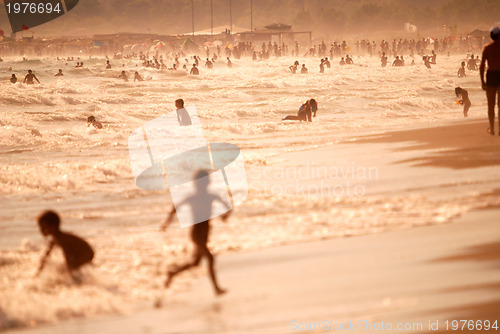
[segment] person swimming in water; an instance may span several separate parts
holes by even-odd
[[[301,73],[302,74],[306,74],[308,73],[308,69],[306,68],[305,64],[302,64]]]
[[[205,66],[209,69],[212,69],[213,67],[213,62],[208,59],[210,58],[206,58]]]
[[[495,106],[496,98],[498,98],[499,110],[499,128],[500,126],[500,28],[496,26],[490,30],[490,37],[494,41],[484,47],[481,59],[480,68],[480,76],[482,87],[482,89],[486,91],[488,107],[488,115],[490,127],[489,127],[488,131],[491,135],[495,134],[494,128],[495,112]],[[486,67],[487,62],[486,81],[484,75]],[[499,136],[500,134],[500,127],[499,129]]]
[[[381,58],[381,67],[386,67],[386,66],[388,62],[388,58],[385,53],[386,52],[383,52]]]
[[[102,129],[102,124],[96,120],[94,116],[93,117],[92,115],[87,118],[87,127],[92,126],[98,129]]]
[[[478,68],[476,61],[474,58],[474,55],[472,54],[470,59],[468,60],[467,65],[468,70],[473,71],[477,70]]]
[[[320,73],[324,73],[324,69],[325,65],[324,63],[324,59],[321,59],[319,67],[320,67]]]
[[[64,76],[63,71],[62,73],[62,69],[60,69],[59,68],[58,73],[55,74],[56,77],[60,76]]]
[[[10,77],[10,82],[13,84],[15,84],[17,81],[18,80],[15,74],[12,74],[11,79]]]
[[[190,71],[190,74],[195,75],[199,75],[199,71],[196,64],[193,64],[193,65]]]
[[[468,96],[468,94],[467,90],[463,89],[460,87],[456,87],[455,89],[455,93],[457,97],[461,97],[461,100],[456,102],[464,106],[463,113],[465,118],[466,117],[468,116],[468,111],[471,105],[471,102]],[[465,63],[463,61],[464,65],[465,67]]]
[[[33,74],[31,68],[26,75],[24,79],[23,83],[25,83],[29,85],[34,84],[34,81],[32,80],[36,80],[39,84],[40,82],[36,76],[37,75]]]
[[[126,82],[128,82],[128,80],[129,82],[128,77],[125,71],[123,70],[122,70],[120,75],[117,76],[117,78],[122,79]]]
[[[424,65],[428,68],[430,69],[431,68],[431,64],[429,58],[429,56],[423,56]]]
[[[107,60],[106,63],[106,67],[104,68],[108,69],[111,69],[112,68],[109,60]]]
[[[463,60],[461,63],[461,67],[459,68],[457,73],[457,77],[461,78],[465,78],[466,76],[465,67],[465,63]]]
[[[144,80],[140,74],[136,71],[135,70],[134,77],[134,82],[137,81],[144,81]]]

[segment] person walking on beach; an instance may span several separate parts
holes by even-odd
[[[471,105],[471,102],[468,96],[468,91],[460,87],[456,87],[455,89],[455,93],[457,97],[461,97],[461,100],[460,100],[456,102],[464,106],[463,113],[465,118],[466,117],[468,116],[468,111]]]
[[[192,122],[188,112],[187,111],[184,107],[184,103],[183,99],[177,99],[175,102],[177,117],[180,126],[188,126],[192,125]]]
[[[31,68],[26,75],[24,79],[23,83],[25,83],[29,85],[34,84],[33,78],[34,79],[39,83],[41,83],[40,82],[36,76],[37,75],[33,74]]]
[[[191,228],[191,240],[195,248],[195,251],[193,260],[172,270],[169,270],[164,285],[167,289],[175,276],[182,272],[194,267],[198,266],[202,258],[206,257],[208,261],[208,266],[210,278],[212,284],[216,295],[222,295],[227,291],[220,287],[217,281],[214,266],[214,257],[207,246],[210,227],[210,219],[193,224]],[[204,219],[211,216],[212,202],[219,201],[229,209],[229,205],[222,200],[218,195],[208,192],[209,178],[209,173],[205,170],[199,170],[194,174],[194,179],[197,180],[195,193],[183,200],[178,206],[186,205],[190,206],[193,214],[194,222]],[[177,209],[173,206],[165,222],[161,227],[161,231],[165,231],[172,221]],[[224,221],[227,219],[231,211],[221,216]]]
[[[46,261],[54,246],[59,246],[63,252],[68,272],[75,283],[80,283],[81,279],[75,276],[77,270],[86,264],[91,263],[94,257],[94,252],[90,245],[83,239],[74,235],[60,230],[60,219],[58,214],[53,211],[44,211],[38,218],[38,225],[43,236],[50,236],[51,238],[48,249],[42,259],[36,275],[38,276],[43,269]]]
[[[491,135],[495,134],[494,128],[495,114],[495,104],[497,95],[498,95],[499,121],[499,136],[500,134],[500,28],[497,26],[491,29],[490,34],[493,42],[485,46],[482,55],[480,66],[480,76],[482,87],[482,89],[486,91],[488,107],[488,116],[490,125],[488,131]],[[488,64],[486,75],[486,81],[484,76],[486,61]]]

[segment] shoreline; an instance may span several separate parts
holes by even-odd
[[[318,248],[316,254],[325,261],[330,248],[323,249],[323,243],[347,243],[345,247],[351,250],[350,242],[356,244],[367,237],[375,243],[377,239],[385,240],[384,235],[401,233],[403,239],[414,233],[418,234],[416,227],[425,228],[441,228],[458,219],[455,217],[478,216],[477,209],[482,205],[493,207],[500,207],[500,185],[491,189],[492,184],[485,184],[483,192],[479,178],[476,183],[470,181],[478,175],[485,179],[492,175],[497,175],[497,160],[493,159],[493,164],[481,166],[465,164],[457,176],[466,181],[457,180],[448,170],[457,171],[438,164],[429,164],[416,168],[415,162],[420,157],[438,156],[466,141],[472,147],[483,144],[487,135],[474,132],[482,124],[482,120],[463,121],[453,120],[449,128],[463,128],[470,136],[456,139],[441,136],[443,124],[402,131],[387,132],[377,135],[306,151],[285,153],[277,158],[270,166],[299,166],[307,161],[313,161],[319,166],[348,166],[354,161],[361,166],[377,165],[381,172],[380,178],[362,181],[371,197],[381,201],[380,206],[384,207],[389,204],[388,211],[376,217],[368,211],[362,211],[362,203],[371,203],[371,199],[345,199],[339,203],[334,197],[318,201],[323,206],[322,211],[315,209],[314,213],[317,217],[309,223],[311,229],[320,229],[300,240],[301,234],[290,235],[297,227],[302,234],[301,224],[291,228],[288,233],[283,234],[287,241],[284,245],[278,240],[270,246],[263,244],[262,248],[241,251],[222,253],[219,258],[227,258],[236,263],[240,261],[244,264],[251,265],[262,263],[265,267],[282,266],[295,263],[307,269],[309,260],[315,266],[314,258],[303,262],[301,252],[306,252],[307,247]],[[186,290],[167,297],[176,300],[187,294],[191,296],[187,300],[195,300],[197,292],[204,295],[207,302],[211,300],[210,288],[204,274],[199,278],[190,278],[203,284],[203,292],[199,292],[199,288],[193,285]],[[440,197],[442,192],[449,196],[449,192],[458,193],[463,197],[456,197],[464,201],[459,210],[455,207],[460,201],[451,202],[446,198],[426,203],[426,197]],[[91,328],[94,321],[101,323],[100,318],[91,317],[86,319],[64,321],[53,326],[65,328],[68,323],[79,322],[86,323],[85,328]],[[352,313],[362,314],[356,307],[369,312],[385,307],[383,299],[376,302],[370,301],[370,308],[356,306]],[[329,219],[332,215],[342,215],[346,209],[345,220],[347,226],[334,224],[328,225]],[[271,264],[266,264],[266,260],[251,257],[257,252],[264,254],[275,254],[275,258]],[[125,319],[126,315],[114,317],[103,316],[103,320],[106,324],[109,319],[120,319],[125,322],[143,321],[133,314],[130,320]],[[241,265],[235,264],[237,269],[231,275],[238,277],[255,277],[252,273],[242,274],[239,269],[245,271]],[[290,248],[302,249],[297,253],[297,259],[288,257],[281,253]],[[424,210],[436,210],[431,220],[424,220]],[[424,147],[417,145],[419,141],[434,141],[432,147]],[[222,282],[226,269],[225,264],[221,263],[219,270]],[[267,275],[275,286],[281,286],[272,273]],[[245,226],[231,225],[235,230],[245,234]],[[395,196],[406,191],[414,197],[407,198]],[[233,300],[237,305],[241,300],[252,299],[245,295]],[[215,317],[211,310],[203,309],[199,312]],[[409,206],[398,207],[400,201],[409,202]],[[264,224],[260,229],[265,235],[268,227]],[[53,328],[49,325],[32,329],[35,333],[40,328]],[[306,183],[313,184],[319,180],[306,179]],[[291,270],[297,275],[303,275],[297,268]],[[233,290],[245,290],[245,283]],[[272,292],[265,290],[262,296],[271,296]],[[409,301],[404,298],[395,302],[404,304]],[[274,184],[291,180],[273,180]],[[485,145],[497,145],[496,137],[494,141]],[[284,208],[282,214],[293,215]],[[380,256],[390,258],[392,254],[388,253]],[[347,263],[343,263],[350,270],[355,270]],[[332,179],[333,184],[338,184],[339,179]],[[450,253],[443,252],[442,257],[450,256]],[[305,215],[303,222],[307,222],[310,217]],[[241,224],[252,221],[251,216]],[[457,191],[450,190],[449,187],[457,187]],[[218,235],[215,242],[223,240]],[[336,153],[331,157],[332,147]],[[489,178],[493,183],[498,181],[493,178]],[[345,254],[349,253],[344,249],[340,249]],[[15,331],[31,330],[22,328]],[[205,270],[198,271],[196,277]],[[315,301],[310,301],[310,305],[315,305]],[[260,309],[255,304],[252,308]],[[444,206],[435,208],[436,204]],[[399,223],[391,226],[391,222]],[[242,314],[244,307],[240,305]],[[177,231],[174,235],[181,236]],[[443,266],[448,266],[448,260]],[[309,300],[304,295],[303,300]],[[246,226],[247,229],[256,227]],[[336,274],[331,272],[332,278]],[[262,280],[258,281],[266,285]]]
[[[207,277],[198,278],[190,290],[164,298],[162,310],[150,309],[126,315],[76,320],[30,329],[9,330],[5,333],[91,333],[96,331],[110,333],[177,333],[181,332],[250,333],[257,330],[269,332],[298,332],[291,329],[295,325],[328,321],[338,323],[363,321],[367,324],[390,323],[422,323],[462,319],[486,319],[495,315],[494,309],[485,312],[488,306],[498,305],[500,298],[498,278],[500,259],[496,252],[492,254],[488,244],[499,245],[500,227],[495,220],[500,213],[500,208],[470,212],[448,224],[428,226],[408,230],[275,247],[238,254],[222,254],[217,258],[221,281],[229,290],[228,294],[220,298],[213,296]],[[367,328],[357,328],[355,333],[374,333]]]

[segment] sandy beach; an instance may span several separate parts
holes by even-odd
[[[276,158],[267,168],[278,169],[282,166],[300,166],[299,157],[303,161],[315,161],[315,168],[330,164],[338,167],[355,163],[360,166],[378,166],[379,178],[361,181],[368,195],[374,197],[382,193],[406,194],[408,200],[424,196],[436,197],[435,190],[452,188],[468,196],[469,186],[474,185],[475,196],[470,198],[471,212],[453,211],[453,202],[433,221],[412,225],[413,212],[402,207],[399,213],[385,216],[389,220],[409,221],[403,224],[393,225],[375,222],[371,234],[355,229],[359,217],[354,216],[344,223],[352,225],[351,237],[335,237],[335,226],[324,227],[332,230],[311,239],[316,241],[296,243],[250,251],[219,254],[217,261],[221,284],[230,291],[219,299],[213,295],[208,279],[203,275],[193,280],[190,286],[181,292],[163,295],[161,308],[155,310],[152,302],[133,307],[123,315],[70,321],[31,329],[13,330],[6,333],[259,333],[318,333],[336,329],[359,333],[373,333],[381,330],[408,333],[435,332],[435,322],[439,323],[439,331],[450,332],[453,320],[488,320],[493,324],[498,318],[500,275],[499,241],[500,229],[498,223],[500,198],[497,191],[481,192],[478,186],[480,178],[489,177],[492,183],[497,183],[500,160],[498,155],[499,139],[485,134],[485,119],[455,121],[403,131],[352,138],[320,149],[287,153]],[[338,178],[325,179],[336,184],[346,181]],[[304,182],[320,182],[320,178],[306,178]],[[487,205],[482,205],[480,200],[488,198]],[[448,157],[456,160],[448,165]],[[453,332],[466,333],[466,329]]]
[[[30,330],[6,331],[8,333],[256,333],[319,333],[327,330],[299,330],[311,324],[319,323],[329,329],[347,323],[355,323],[357,327],[347,330],[354,333],[373,333],[382,322],[395,328],[400,324],[407,326],[422,326],[422,330],[397,331],[407,333],[430,332],[428,323],[439,321],[441,330],[445,332],[444,321],[465,319],[494,321],[498,318],[500,261],[498,254],[500,228],[498,224],[499,209],[473,211],[449,224],[425,227],[402,231],[277,247],[243,254],[226,254],[218,257],[221,280],[230,292],[221,298],[215,298],[206,278],[197,279],[188,291],[163,299],[163,307],[158,310],[140,310],[124,316],[70,322]]]

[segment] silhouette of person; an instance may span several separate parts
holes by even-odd
[[[460,105],[461,103],[464,107],[463,111],[464,115],[464,117],[467,117],[468,115],[468,111],[471,105],[471,102],[468,96],[468,91],[460,87],[456,87],[455,90],[456,96],[462,98],[459,102]]]
[[[500,125],[500,27],[495,27],[491,29],[490,34],[493,42],[484,47],[480,67],[480,76],[482,85],[482,89],[486,91],[488,106],[488,115],[490,127],[489,127],[488,132],[494,136],[495,104],[497,95],[498,95],[499,121],[499,127]],[[485,82],[484,74],[486,62],[488,63],[488,66],[486,74],[486,80]],[[500,128],[499,130],[499,136],[500,134]]]
[[[210,227],[210,219],[206,220],[206,217],[210,217],[213,202],[218,201],[230,209],[229,205],[222,200],[218,195],[208,192],[209,178],[209,173],[205,170],[199,170],[194,175],[195,181],[197,179],[195,193],[189,196],[177,205],[177,207],[188,205],[191,207],[193,218],[196,223],[191,228],[191,240],[195,247],[193,260],[180,266],[168,271],[166,280],[164,284],[166,288],[170,285],[174,277],[180,273],[194,267],[198,266],[203,257],[207,258],[210,279],[216,295],[222,295],[227,291],[220,287],[217,281],[214,266],[214,257],[207,246]],[[162,232],[166,229],[172,221],[177,209],[173,206],[165,222],[161,227]],[[220,217],[225,221],[229,215],[230,210]]]
[[[69,233],[60,230],[60,219],[58,214],[53,211],[44,211],[38,218],[38,225],[43,236],[51,236],[48,249],[41,261],[38,271],[36,275],[40,274],[44,267],[46,260],[50,254],[54,246],[60,246],[63,252],[67,269],[70,275],[75,283],[80,283],[80,279],[75,276],[75,272],[83,265],[91,262],[94,257],[94,252],[89,244],[81,238]]]

